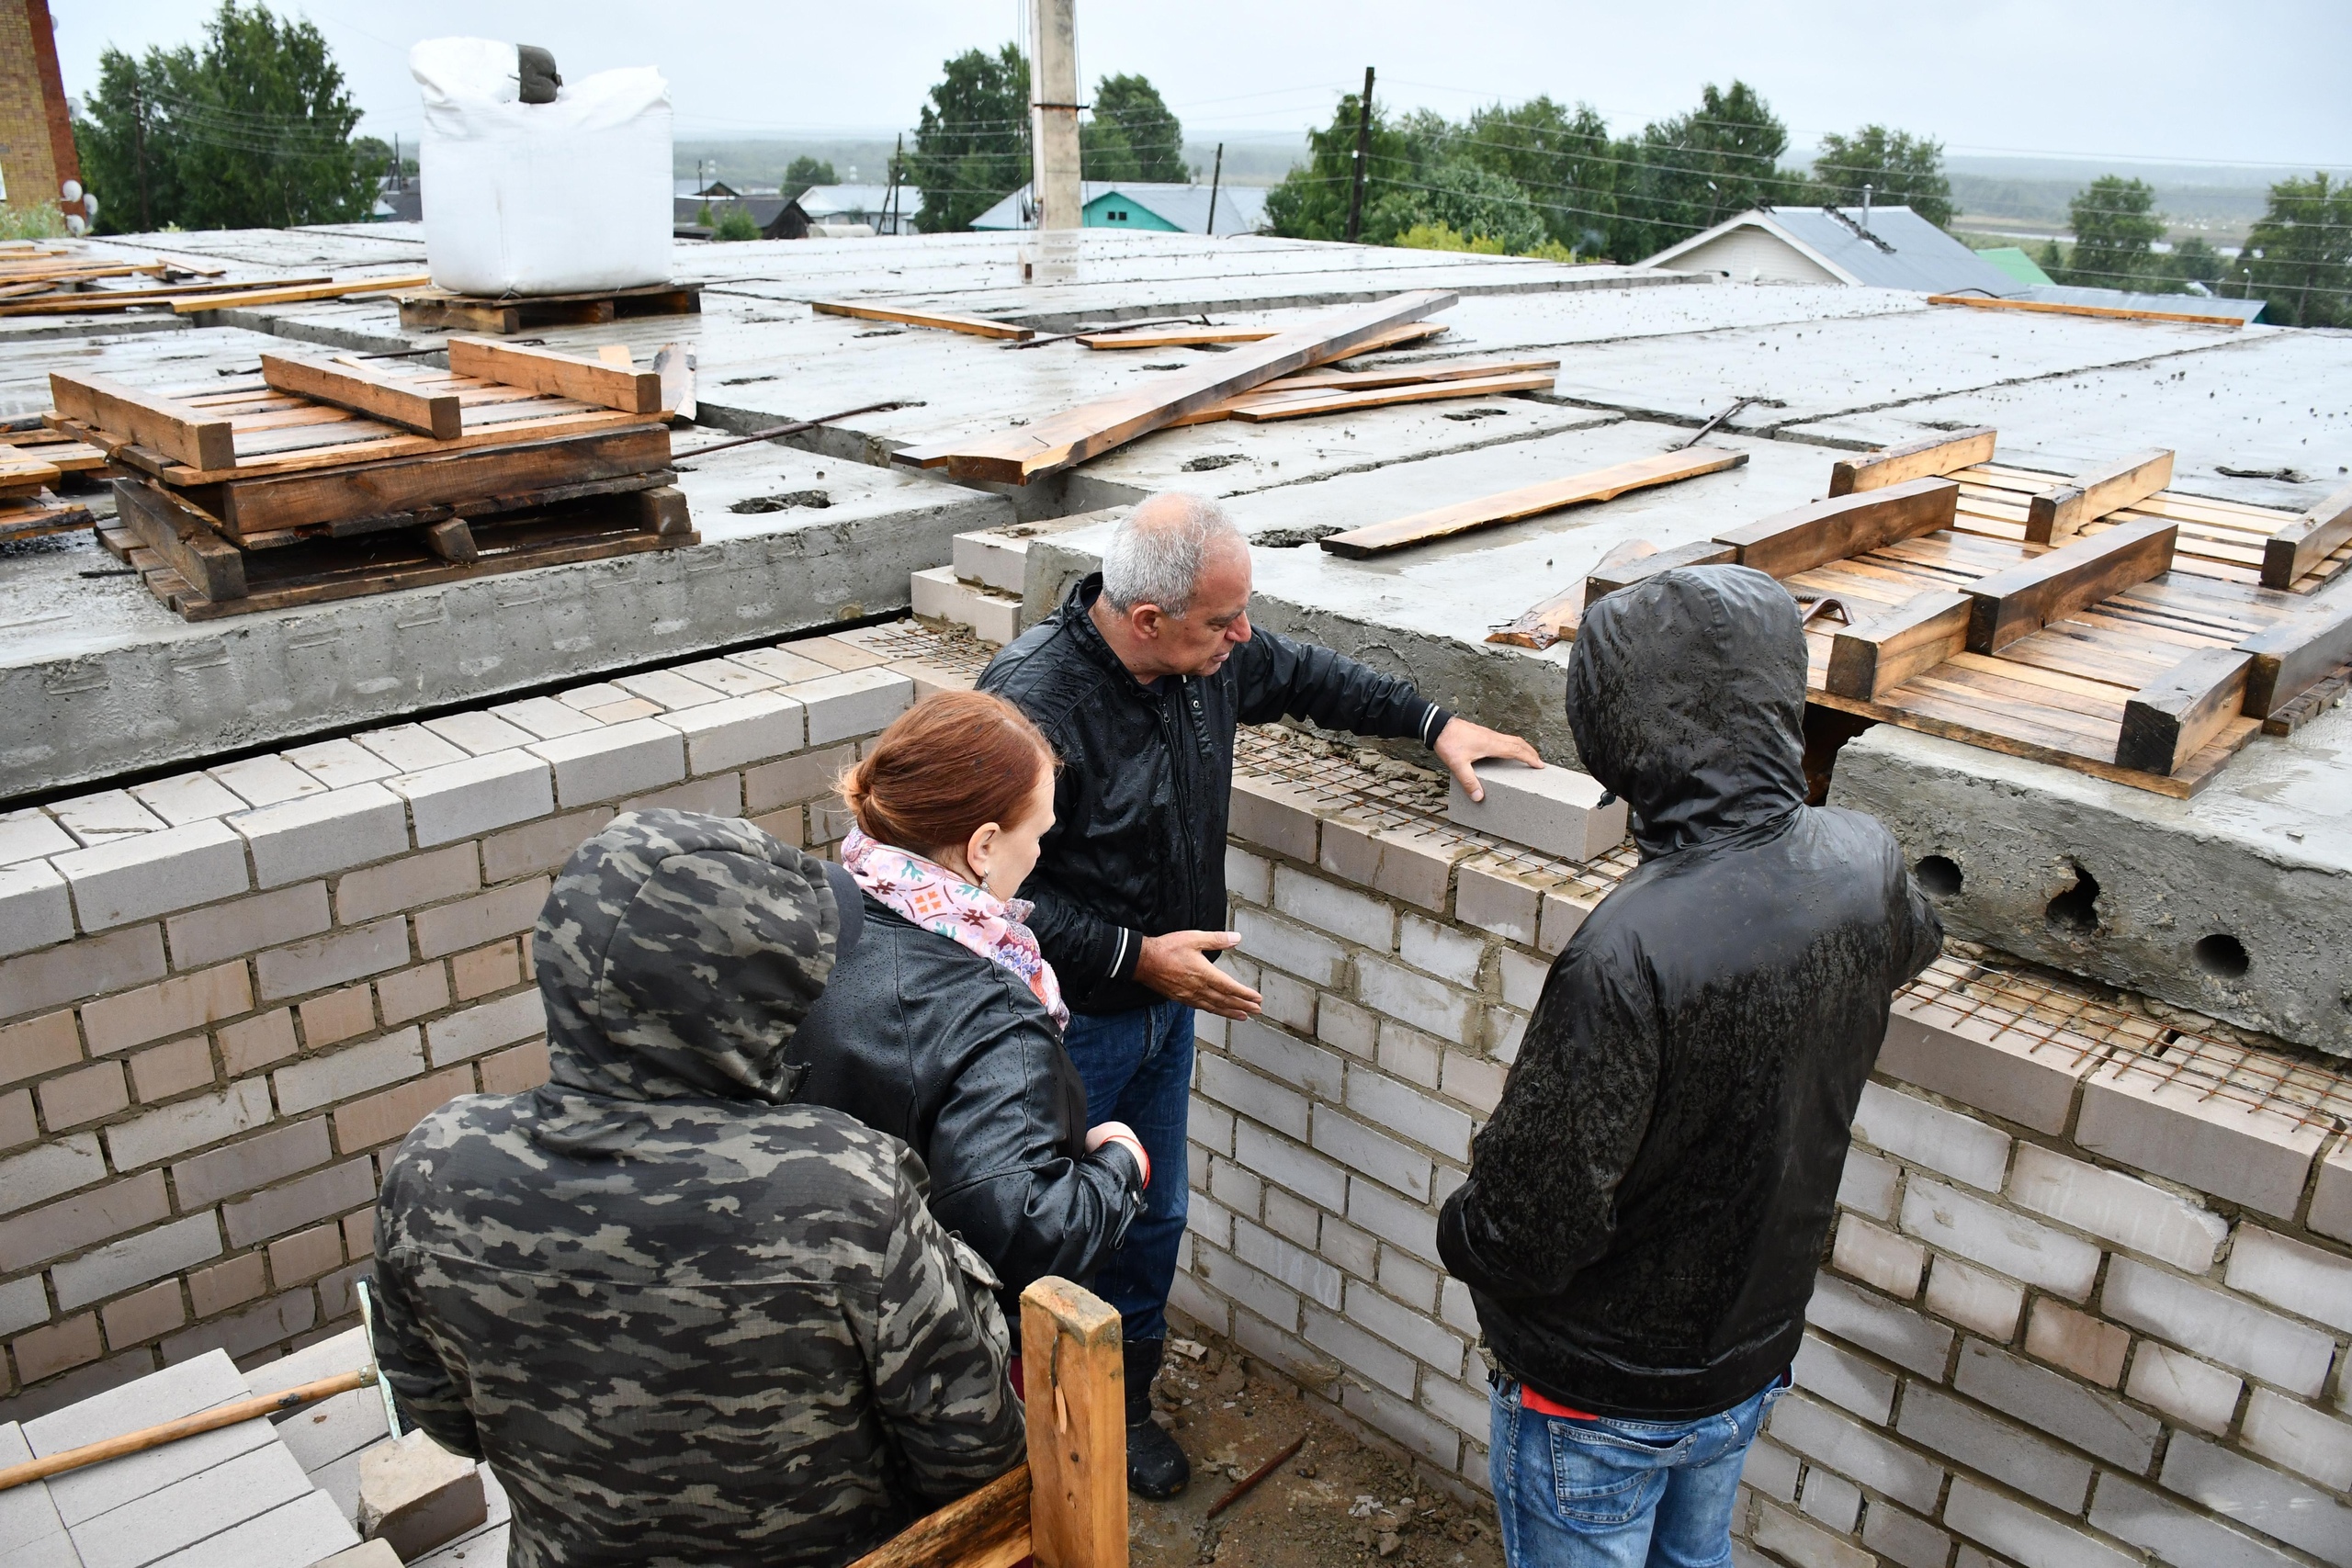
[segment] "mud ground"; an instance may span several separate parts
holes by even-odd
[[[1329,1419],[1288,1380],[1227,1344],[1203,1339],[1198,1360],[1172,1350],[1154,1391],[1155,1407],[1195,1467],[1188,1490],[1165,1503],[1129,1498],[1132,1568],[1504,1568],[1491,1505],[1468,1506],[1411,1472],[1403,1460],[1366,1444]],[[1304,1434],[1302,1450],[1212,1520],[1207,1512],[1240,1481]]]

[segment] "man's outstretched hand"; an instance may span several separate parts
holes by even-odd
[[[1457,716],[1450,718],[1431,749],[1475,803],[1483,801],[1483,788],[1473,771],[1476,761],[1495,758],[1511,759],[1539,768],[1545,765],[1531,743],[1522,738],[1480,726]]]
[[[1183,931],[1144,939],[1134,976],[1139,983],[1174,1000],[1229,1019],[1249,1019],[1261,1011],[1261,995],[1218,969],[1205,954],[1235,947],[1240,940],[1237,932],[1225,931]]]

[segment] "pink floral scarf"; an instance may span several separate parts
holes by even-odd
[[[862,890],[914,924],[948,938],[1021,976],[1060,1029],[1066,1029],[1069,1016],[1051,964],[1044,959],[1037,941],[1024,922],[1033,906],[1021,899],[1001,900],[926,858],[876,841],[853,826],[841,846],[842,862]]]

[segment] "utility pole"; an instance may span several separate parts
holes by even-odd
[[[153,231],[147,173],[144,158],[144,134],[145,108],[142,82],[135,66],[130,79],[134,113],[134,161],[140,206],[140,227],[141,233]]]
[[[1347,243],[1356,243],[1360,237],[1362,214],[1367,182],[1370,114],[1374,83],[1374,69],[1367,65],[1359,108],[1359,119],[1349,209],[1345,235]]]
[[[886,227],[882,232],[895,236],[900,230],[899,216],[900,202],[900,169],[903,153],[903,131],[898,134],[889,169],[888,193],[886,198],[885,216]]]
[[[1074,0],[1032,0],[1033,189],[1038,205],[1040,231],[1075,230],[1083,226]]]
[[[1207,220],[1204,225],[1204,235],[1214,237],[1214,227],[1221,175],[1223,145],[1220,141],[1216,148]]]

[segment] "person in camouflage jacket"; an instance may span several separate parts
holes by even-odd
[[[900,1143],[830,1109],[792,1105],[783,1049],[826,984],[858,896],[838,871],[740,820],[654,810],[622,816],[572,854],[538,919],[533,953],[548,1017],[552,1082],[525,1095],[461,1097],[424,1118],[393,1159],[379,1204],[377,1356],[403,1414],[451,1452],[487,1459],[511,1499],[513,1565],[752,1564],[837,1568],[925,1513],[1004,1472],[1024,1451],[1021,1415],[1007,1379],[1007,1335],[988,1267],[930,1216],[922,1162]]]

